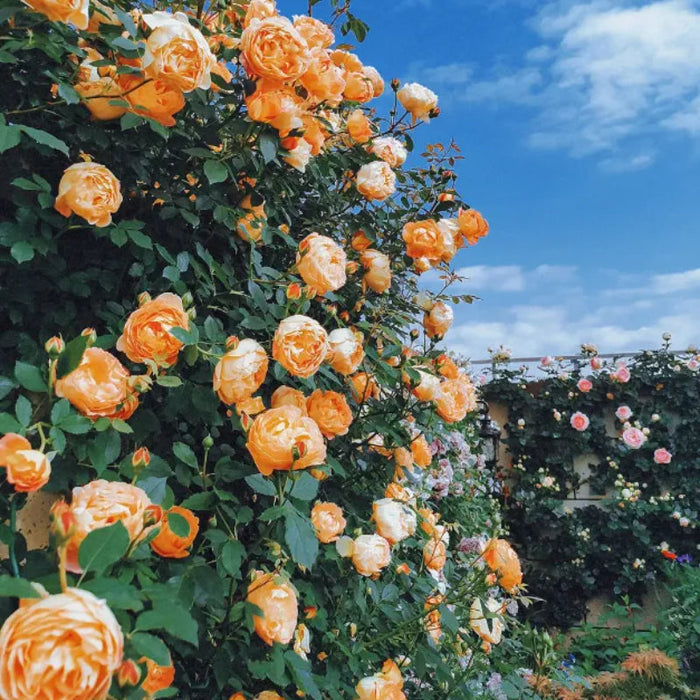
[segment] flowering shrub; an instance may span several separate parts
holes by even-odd
[[[385,119],[365,105],[386,89],[378,71],[335,42],[335,31],[363,38],[367,28],[344,4],[331,0],[327,23],[310,16],[287,18],[268,0],[181,7],[56,0],[1,1],[3,32],[0,150],[4,152],[0,246],[4,293],[0,356],[0,442],[2,536],[0,698],[86,698],[350,698],[459,697],[482,656],[507,633],[506,608],[519,594],[522,577],[517,556],[504,540],[474,435],[475,390],[469,378],[435,345],[451,325],[454,295],[416,296],[419,273],[435,268],[450,279],[449,262],[460,247],[476,244],[489,227],[454,191],[455,150],[431,145],[426,162],[404,169],[414,127],[438,115],[437,96],[424,86],[391,84],[395,104]],[[23,508],[40,488],[52,495],[49,547],[29,547],[23,532],[44,535],[49,524],[27,524]]]
[[[699,386],[697,352],[670,353],[667,341],[661,350],[643,352],[628,361],[604,361],[594,348],[584,346],[584,359],[572,363],[544,357],[541,366],[547,377],[533,383],[524,368],[512,370],[495,361],[493,377],[483,390],[489,401],[507,406],[509,413],[505,442],[512,457],[512,467],[501,475],[506,482],[505,520],[524,557],[530,592],[547,600],[534,614],[539,619],[567,627],[584,617],[586,601],[598,594],[639,596],[668,559],[689,562],[695,554],[698,519],[698,466],[700,417],[697,400]],[[577,456],[584,461],[584,469],[574,469]]]

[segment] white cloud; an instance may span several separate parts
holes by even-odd
[[[677,273],[655,275],[652,279],[653,289],[655,293],[672,294],[679,292],[692,290],[700,288],[700,268]]]

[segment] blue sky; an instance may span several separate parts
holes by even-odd
[[[455,324],[446,341],[456,350],[475,359],[485,357],[487,347],[504,343],[518,356],[569,353],[582,342],[596,342],[603,352],[658,346],[663,331],[673,332],[675,348],[700,342],[700,219],[700,0],[353,0],[353,11],[370,25],[370,34],[357,51],[364,62],[375,65],[385,78],[420,82],[438,93],[442,115],[419,131],[418,143],[457,140],[465,157],[458,168],[461,193],[488,218],[492,233],[477,246],[459,254],[454,263],[469,279],[462,288],[481,297],[483,301],[457,309]],[[283,14],[298,12],[305,3],[277,1]]]

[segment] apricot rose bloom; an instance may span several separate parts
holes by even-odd
[[[160,523],[160,531],[150,544],[154,552],[163,557],[178,559],[189,556],[189,548],[198,534],[199,528],[199,520],[189,509],[179,506],[173,506],[164,514]],[[189,527],[189,532],[182,536],[176,534],[170,527],[169,518],[173,514],[185,519]]]
[[[256,696],[255,700],[284,700],[284,698],[274,691],[267,690],[260,693]]]
[[[384,136],[374,138],[368,150],[393,168],[400,167],[405,161],[408,155],[406,147],[400,141],[393,137]]]
[[[105,227],[112,222],[111,214],[117,212],[122,202],[120,183],[110,170],[103,165],[91,162],[80,162],[69,166],[64,172],[60,181],[54,207],[63,217],[68,217],[73,213],[84,219],[90,224],[99,227]]]
[[[390,498],[384,498],[373,503],[373,514],[372,518],[375,522],[377,533],[385,539],[392,545],[396,544],[415,533],[417,522],[416,513],[403,503]]]
[[[83,103],[95,119],[108,120],[120,117],[127,111],[125,107],[109,103],[121,97],[122,91],[114,76],[114,68],[98,69],[94,64],[105,59],[99,52],[92,48],[88,48],[86,57],[79,66],[77,82],[74,86],[75,90],[83,99]]]
[[[479,212],[473,209],[464,210],[460,209],[458,216],[458,220],[460,236],[470,245],[475,245],[480,238],[484,237],[488,234],[489,228],[488,223]]]
[[[316,294],[323,296],[330,291],[335,291],[341,288],[346,282],[346,273],[347,257],[345,251],[334,241],[330,238],[316,233],[311,233],[300,242],[296,260],[298,272],[306,284],[314,290]]]
[[[502,611],[502,603],[494,599],[487,599],[484,604],[478,597],[473,602],[470,608],[470,626],[479,636],[483,641],[492,644],[497,644],[500,642],[504,626],[501,618],[497,616],[486,617],[484,607],[493,615],[500,615]]]
[[[447,546],[443,539],[438,537],[432,536],[425,545],[423,551],[423,558],[425,566],[430,570],[434,572],[441,572],[445,565],[447,558]]]
[[[353,420],[352,412],[344,396],[332,390],[325,391],[317,389],[307,399],[307,413],[317,424],[322,434],[328,439],[332,439],[337,436],[346,435]]]
[[[441,337],[445,335],[453,323],[454,315],[453,309],[441,301],[435,303],[430,311],[424,315],[423,324],[427,335],[432,338]]]
[[[286,645],[292,640],[297,623],[298,616],[297,597],[296,592],[290,583],[269,573],[258,572],[256,578],[248,587],[246,600],[259,608],[263,614],[262,618],[256,613],[253,617],[254,628],[259,637],[267,644],[271,646],[276,642]]]
[[[367,142],[373,135],[372,123],[361,109],[355,109],[349,116],[347,120],[347,126],[348,132],[353,141],[362,144]]]
[[[30,450],[32,445],[26,438],[16,433],[11,432],[4,435],[0,440],[0,467],[7,467],[10,460],[17,451]]]
[[[438,396],[440,391],[441,383],[439,378],[433,374],[418,370],[419,377],[419,381],[412,391],[413,395],[421,401],[427,402],[435,400]],[[406,375],[406,379],[410,382],[410,378]]]
[[[430,465],[433,456],[427,441],[424,435],[420,435],[412,440],[410,447],[414,463],[419,467],[424,468]]]
[[[390,563],[391,555],[391,547],[388,541],[383,537],[377,534],[372,535],[361,535],[354,540],[352,551],[352,561],[358,573],[363,576],[370,577],[377,577],[386,566]]]
[[[215,368],[213,378],[213,388],[223,402],[229,405],[241,402],[249,398],[257,391],[264,381],[267,373],[269,361],[266,352],[257,341],[250,339],[242,339],[235,348],[230,350],[220,359]]]
[[[377,69],[372,66],[364,65],[361,70],[364,77],[371,83],[373,90],[373,97],[378,97],[382,95],[384,91],[384,81]]]
[[[305,378],[315,374],[328,354],[328,337],[326,332],[318,322],[306,316],[300,315],[296,315],[285,318],[281,321],[275,333],[272,348],[273,358],[292,375]]]
[[[170,687],[174,681],[175,677],[175,669],[173,665],[163,666],[157,664],[149,658],[141,658],[138,663],[146,663],[147,671],[146,677],[140,686],[143,691],[150,695],[152,695],[159,691]]]
[[[317,537],[323,544],[328,544],[336,541],[343,532],[346,526],[346,521],[343,515],[343,511],[337,504],[328,502],[317,502],[311,510],[311,521],[315,529]]]
[[[350,377],[350,382],[352,394],[355,399],[358,403],[362,403],[371,398],[378,398],[380,393],[379,387],[373,376],[364,372],[360,372]]]
[[[365,249],[360,256],[360,261],[366,271],[363,277],[363,283],[368,287],[377,293],[381,294],[388,290],[391,285],[392,279],[391,265],[389,257],[385,254],[373,249]]]
[[[65,398],[83,414],[94,419],[104,416],[111,417],[118,413],[122,404],[127,401],[130,391],[128,386],[129,372],[115,357],[106,351],[95,347],[86,348],[79,366],[73,371],[55,382],[55,392],[58,397]]]
[[[164,293],[153,299],[147,301],[131,314],[127,320],[122,333],[115,347],[125,353],[130,360],[137,363],[152,361],[163,368],[176,364],[179,351],[183,343],[170,333],[171,328],[179,327],[188,330],[190,324],[181,299],[177,294]]]
[[[122,663],[124,639],[120,626],[106,603],[85,590],[70,588],[63,593],[39,599],[31,599],[7,618],[0,631],[0,697],[4,700],[27,700],[32,697],[47,700],[103,700],[107,697],[113,675]]]
[[[7,482],[13,485],[16,492],[33,492],[39,490],[48,483],[51,473],[51,466],[49,460],[45,454],[38,450],[28,449],[20,449],[12,453],[6,461],[6,476]]]
[[[295,15],[293,18],[293,26],[304,39],[310,49],[318,48],[322,49],[326,49],[332,45],[335,39],[334,34],[330,26],[323,22],[307,15]]]
[[[464,374],[455,379],[447,379],[441,383],[435,400],[438,414],[448,423],[460,422],[468,412],[475,410],[476,406],[476,392],[474,386]]]
[[[32,10],[42,14],[52,21],[56,21],[68,24],[72,24],[79,29],[85,30],[88,26],[89,18],[89,5],[88,0],[22,0],[24,4]]]
[[[522,582],[522,572],[518,556],[510,545],[506,540],[494,538],[487,545],[483,555],[484,560],[490,569],[498,575],[498,581],[503,588],[509,593],[513,594],[517,588]]]
[[[175,126],[176,121],[173,115],[182,110],[185,105],[185,99],[182,91],[173,86],[170,81],[158,78],[144,82],[143,78],[132,74],[126,75],[117,76],[117,80],[124,93],[125,99],[129,102],[131,111],[137,114],[148,117],[167,127]]]
[[[406,697],[402,690],[403,686],[403,681],[400,670],[396,663],[393,660],[389,659],[383,663],[382,671],[377,673],[372,676],[364,678],[358,683],[355,689],[359,700],[405,700]]]
[[[307,408],[307,398],[301,391],[288,386],[282,385],[275,390],[271,397],[271,408],[277,408],[286,405],[294,406],[300,409],[303,415],[308,415]]]
[[[346,83],[343,70],[333,63],[327,51],[320,49],[312,49],[310,53],[310,61],[307,69],[300,79],[300,83],[308,91],[310,100],[317,103],[325,102],[330,106],[336,106],[342,101]]]
[[[397,97],[402,106],[411,114],[413,121],[420,120],[426,122],[430,122],[430,112],[437,107],[438,97],[433,91],[417,83],[407,83],[398,90]]]
[[[353,373],[359,366],[364,358],[363,334],[348,328],[341,328],[331,331],[328,337],[329,351],[327,360],[333,369],[337,372],[343,375],[348,375]]]
[[[442,260],[445,250],[443,235],[436,221],[431,219],[405,223],[402,236],[406,244],[406,254],[415,260],[424,259],[428,261],[431,266],[437,264]]]
[[[259,471],[268,477],[275,470],[287,471],[291,469],[297,470],[322,464],[326,457],[326,447],[320,429],[314,420],[304,415],[300,409],[289,405],[284,405],[277,408],[268,409],[256,417],[248,434],[247,447]]]
[[[189,23],[187,16],[182,12],[172,13],[160,11],[143,15],[142,20],[152,31],[146,42],[146,50],[142,60],[146,76],[155,79],[164,79],[183,92],[189,92],[197,88],[208,89],[211,84],[211,72],[216,64],[216,59],[202,33]]]
[[[288,19],[278,16],[253,21],[245,28],[241,36],[241,61],[249,75],[264,78],[278,83],[293,82],[302,76],[306,70],[310,60],[309,47],[305,39]]]
[[[356,185],[357,189],[364,197],[370,201],[376,200],[381,201],[386,199],[394,193],[396,177],[390,166],[385,161],[373,161],[360,167],[356,175]]]

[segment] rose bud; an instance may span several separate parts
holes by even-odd
[[[117,673],[117,682],[120,687],[131,686],[138,686],[141,679],[141,670],[137,663],[130,659],[126,659],[121,665]]]
[[[46,341],[45,346],[45,350],[50,357],[55,358],[63,352],[65,348],[65,343],[61,336],[53,336]]]
[[[141,447],[134,452],[132,456],[132,465],[135,470],[141,470],[146,467],[150,464],[151,458],[149,450],[145,447]]]

